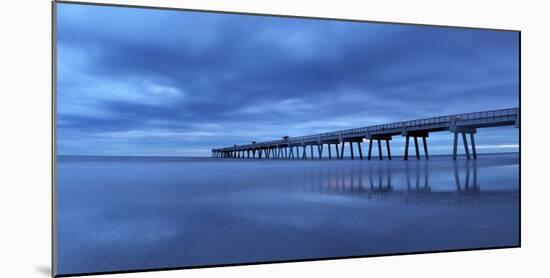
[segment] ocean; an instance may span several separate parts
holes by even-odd
[[[478,160],[467,161],[463,156],[453,162],[449,156],[432,156],[429,161],[403,160],[397,156],[390,160],[269,160],[206,158],[58,156],[56,171],[56,266],[58,274],[121,271],[139,269],[183,267],[341,257],[511,246],[519,246],[519,159],[517,153],[501,154],[480,154]]]

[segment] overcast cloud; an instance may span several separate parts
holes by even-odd
[[[64,4],[57,4],[57,106],[58,154],[129,155],[172,155],[209,156],[211,148],[279,138],[284,135],[295,136],[404,120],[457,113],[514,107],[518,107],[518,34],[513,32],[286,18]],[[482,151],[517,151],[518,131],[512,128],[499,128],[480,132],[477,139]],[[451,134],[442,132],[429,141],[434,153],[449,153]],[[402,144],[393,143],[397,149]]]

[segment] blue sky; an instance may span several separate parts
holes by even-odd
[[[295,136],[449,114],[514,107],[518,107],[518,33],[513,32],[287,18],[65,4],[57,4],[57,146],[59,155],[142,155],[209,156],[211,148],[279,138],[284,135]],[[510,127],[479,130],[476,139],[480,152],[518,151],[518,130]],[[450,153],[452,135],[448,131],[429,135],[430,153]],[[391,144],[395,155],[403,150],[402,138],[395,137]]]

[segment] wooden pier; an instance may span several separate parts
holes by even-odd
[[[412,136],[414,144],[416,160],[422,159],[418,140],[422,140],[424,159],[429,160],[427,139],[430,133],[448,131],[452,134],[454,140],[452,148],[453,160],[457,160],[457,152],[460,135],[467,160],[478,158],[474,139],[477,129],[504,126],[520,127],[520,117],[519,108],[505,109],[459,114],[420,119],[330,132],[296,137],[285,136],[278,140],[262,142],[254,142],[242,145],[234,145],[229,147],[212,149],[212,157],[219,158],[262,159],[308,159],[307,151],[309,147],[309,159],[314,159],[317,151],[317,159],[322,159],[323,149],[326,144],[328,151],[328,159],[344,159],[344,152],[347,143],[350,151],[350,159],[355,159],[354,144],[357,148],[359,159],[364,159],[361,143],[369,142],[367,157],[369,161],[372,157],[373,140],[377,142],[378,159],[382,160],[384,156],[382,142],[384,142],[386,153],[385,158],[392,160],[390,142],[394,136],[405,136],[405,143],[404,160],[409,159],[409,142]],[[332,152],[333,147],[335,156]]]

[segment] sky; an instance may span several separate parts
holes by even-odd
[[[255,141],[274,140],[286,135],[297,136],[449,114],[518,107],[519,75],[519,37],[517,32],[309,19],[83,5],[57,3],[57,153],[63,155],[206,156],[210,156],[210,149]],[[510,127],[479,129],[476,138],[479,153],[518,151],[518,129]],[[450,132],[431,133],[428,142],[431,154],[450,153],[452,136]],[[403,150],[403,138],[396,136],[392,142],[392,151],[397,154]]]

